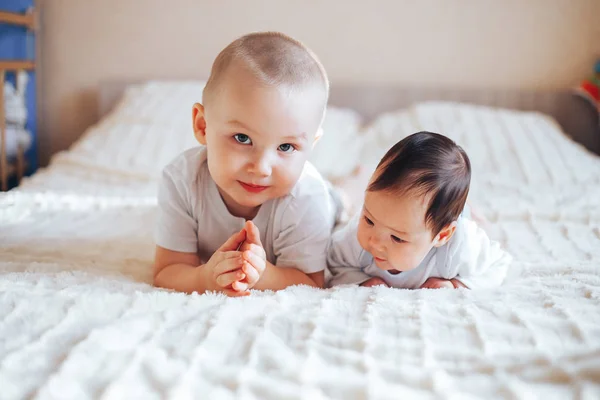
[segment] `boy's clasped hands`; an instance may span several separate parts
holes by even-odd
[[[244,228],[230,237],[213,255],[206,264],[202,265],[201,269],[207,269],[212,280],[214,290],[223,292],[230,296],[244,296],[250,294],[249,290],[257,284],[265,270],[267,265],[266,254],[261,242],[259,230],[252,221],[246,221]]]

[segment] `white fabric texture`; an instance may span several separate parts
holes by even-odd
[[[165,168],[160,184],[158,198],[159,211],[155,237],[156,245],[174,251],[198,254],[204,263],[233,235],[243,229],[246,220],[230,214],[208,169],[206,147],[198,146],[184,152]],[[306,273],[315,273],[326,269],[327,245],[335,221],[336,207],[331,197],[327,183],[310,163],[306,163],[299,180],[288,195],[263,203],[253,221],[259,230],[267,261],[280,267],[294,267]]]
[[[56,158],[49,168],[26,180],[21,189],[0,195],[0,395],[1,399],[174,398],[246,399],[535,398],[600,398],[600,160],[568,140],[549,117],[456,104],[431,103],[381,117],[365,133],[373,144],[365,149],[374,156],[405,135],[424,128],[446,133],[465,146],[473,161],[474,173],[471,201],[489,221],[486,231],[512,255],[525,272],[515,283],[490,290],[409,290],[349,287],[320,290],[299,286],[276,293],[258,292],[239,300],[214,294],[186,295],[150,286],[157,180],[118,168],[145,165],[127,161],[150,159],[157,154],[152,140],[134,142],[144,135],[128,127],[144,125],[113,114],[86,135],[71,152]],[[359,177],[346,186],[357,199],[363,188]],[[145,132],[166,132],[159,121],[147,120]],[[133,143],[138,155],[124,154]]]
[[[360,284],[372,277],[382,278],[389,286],[397,288],[419,289],[429,277],[459,280],[470,289],[497,287],[505,282],[513,258],[499,247],[499,243],[490,240],[485,232],[473,221],[464,216],[458,217],[455,235],[443,246],[432,248],[415,268],[396,275],[378,267],[373,256],[361,247],[357,237],[358,226],[364,215],[358,212],[347,225],[333,233],[328,249],[327,263],[331,277],[328,281],[328,287],[347,284]]]

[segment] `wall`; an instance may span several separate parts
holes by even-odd
[[[222,47],[241,34],[258,30],[281,30],[305,42],[321,57],[333,83],[364,82],[435,86],[472,87],[519,87],[549,89],[569,87],[590,73],[593,60],[600,55],[600,0],[381,0],[359,1],[337,0],[256,0],[250,1],[210,0],[39,0],[42,6],[41,125],[40,150],[42,163],[46,163],[52,153],[67,148],[97,117],[96,89],[101,81],[158,78],[205,78],[213,59]]]

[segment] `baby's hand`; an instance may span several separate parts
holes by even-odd
[[[255,224],[251,221],[247,221],[244,229],[246,233],[246,239],[239,249],[242,253],[243,261],[242,271],[245,275],[245,280],[240,280],[233,288],[239,287],[242,290],[246,290],[255,286],[266,269],[266,254],[262,245],[259,231]]]
[[[212,281],[209,286],[230,296],[242,296],[250,294],[247,290],[242,287],[238,286],[240,280],[246,278],[246,274],[242,270],[243,262],[242,253],[237,250],[240,245],[246,238],[246,232],[243,228],[241,231],[233,235],[217,250],[203,267],[207,269],[208,277]]]
[[[436,289],[445,288],[455,288],[454,283],[453,285],[452,280],[449,280],[441,278],[431,277],[432,278],[428,278],[425,282],[420,288]]]
[[[383,286],[389,287],[389,285],[382,279],[378,277],[373,277],[369,279],[361,284],[360,286],[368,287],[384,285]]]

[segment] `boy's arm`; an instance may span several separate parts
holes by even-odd
[[[190,293],[195,291],[201,293],[214,288],[208,286],[206,276],[206,269],[200,267],[201,261],[196,251],[197,247],[197,234],[198,224],[193,215],[190,199],[190,193],[193,189],[186,174],[187,170],[184,166],[171,164],[164,169],[158,192],[158,212],[155,238],[156,244],[153,274],[153,282],[155,286]]]
[[[153,272],[153,284],[158,287],[173,289],[182,292],[191,293],[195,291],[202,293],[208,289],[205,285],[208,279],[202,279],[203,268],[199,268],[200,260],[197,254],[172,251],[156,245],[155,256],[155,260]]]
[[[236,250],[245,239],[245,232],[242,230],[231,237],[216,251],[207,263],[200,265],[200,260],[197,254],[173,251],[156,245],[155,261],[153,275],[154,286],[172,289],[188,293],[197,292],[201,294],[207,291],[220,291],[230,296],[242,296],[250,293],[246,290],[237,290],[238,280],[246,278],[241,271],[242,261],[241,253]]]
[[[324,271],[326,267],[326,256],[327,246],[334,224],[336,209],[327,190],[320,191],[310,191],[293,199],[284,212],[275,229],[278,234],[273,242],[273,249],[276,259],[276,265],[269,264],[256,288],[263,290],[281,288],[297,284],[303,284],[322,288],[324,284]]]
[[[316,286],[320,288],[323,288],[325,284],[324,271],[318,271],[320,272],[310,273],[306,274],[311,280],[315,282]]]
[[[248,287],[259,290],[281,290],[286,288],[291,285],[304,284],[315,287],[323,287],[323,271],[307,274],[293,267],[280,267],[272,264],[266,260],[266,254],[262,245],[258,228],[251,221],[247,221],[245,225],[246,239],[240,248],[244,259],[247,264],[243,266],[242,271],[246,271],[247,279],[245,283]]]
[[[324,275],[322,271],[315,273],[307,274],[293,267],[279,267],[268,262],[267,263],[265,270],[259,281],[255,284],[254,289],[263,290],[281,290],[293,285],[297,285],[302,284],[314,287],[323,287]]]

